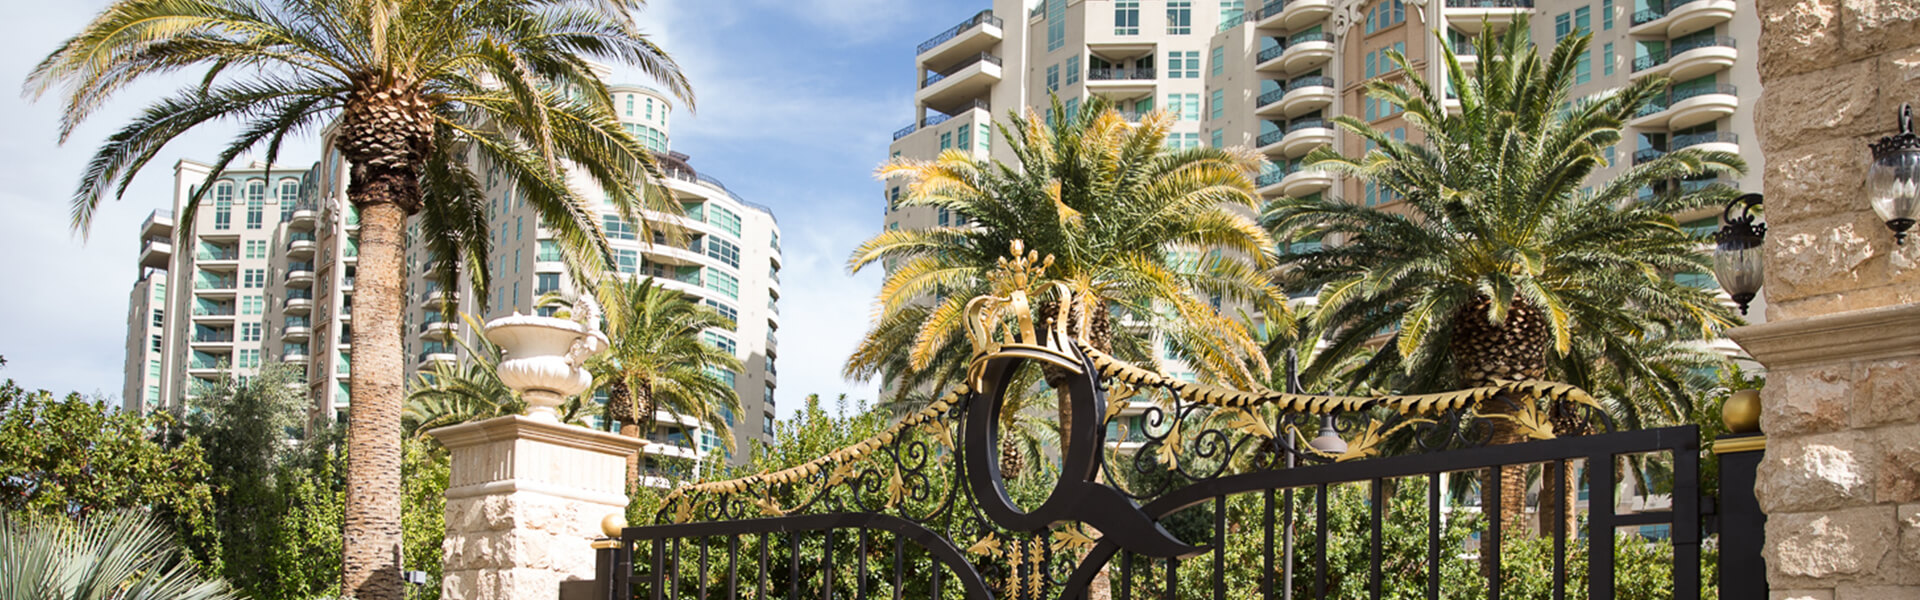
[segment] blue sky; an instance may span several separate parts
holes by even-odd
[[[692,156],[695,168],[718,177],[749,200],[772,207],[781,225],[784,250],[779,411],[791,415],[806,393],[871,398],[873,385],[842,380],[839,368],[868,322],[877,274],[847,275],[843,263],[852,246],[875,230],[881,221],[880,190],[870,173],[884,159],[891,132],[912,120],[914,45],[990,4],[984,0],[653,0],[640,19],[644,30],[679,61],[698,94],[696,111],[676,111],[672,146]],[[25,387],[117,396],[121,388],[128,291],[136,274],[138,224],[154,209],[168,207],[171,166],[178,158],[212,158],[232,128],[216,126],[172,143],[138,178],[123,201],[105,205],[87,240],[67,229],[67,199],[95,145],[147,103],[180,85],[186,78],[135,86],[94,117],[64,146],[57,143],[57,105],[52,99],[34,102],[15,95],[0,96],[0,178],[0,207],[0,354],[10,362],[0,373]],[[34,64],[106,5],[104,1],[38,3],[33,9],[12,11],[0,43],[0,81],[18,85]],[[318,156],[315,142],[291,144],[282,163],[305,164]],[[625,70],[615,80],[648,83]]]

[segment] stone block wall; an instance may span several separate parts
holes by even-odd
[[[1773,599],[1840,600],[1920,599],[1920,239],[1901,247],[1867,204],[1865,183],[1872,141],[1894,132],[1899,105],[1920,102],[1920,0],[1756,0],[1763,31],[1759,41],[1762,92],[1755,115],[1765,166],[1767,324],[1730,331],[1730,335],[1769,370],[1760,422],[1769,439],[1756,484],[1756,496],[1767,515],[1765,557]]]

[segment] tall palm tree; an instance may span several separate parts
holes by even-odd
[[[741,373],[743,364],[729,351],[707,342],[702,334],[712,329],[733,330],[735,322],[683,293],[657,284],[650,278],[609,280],[599,287],[597,297],[604,309],[605,328],[611,344],[609,350],[588,363],[597,389],[607,391],[606,421],[618,424],[622,434],[639,439],[651,433],[657,409],[689,416],[706,423],[731,451],[734,442],[726,415],[737,414],[741,407],[735,390],[718,372]],[[638,476],[639,458],[629,457],[629,482]],[[547,303],[563,306],[571,304],[559,298],[548,298]]]
[[[1333,332],[1320,359],[1336,361],[1389,330],[1389,340],[1359,372],[1410,393],[1547,376],[1551,357],[1568,355],[1584,340],[1590,347],[1624,347],[1630,339],[1655,330],[1707,332],[1736,322],[1731,312],[1708,291],[1682,285],[1662,275],[1707,267],[1697,240],[1680,228],[1670,214],[1706,205],[1712,194],[1664,194],[1637,200],[1639,189],[1683,177],[1738,173],[1745,165],[1735,154],[1683,149],[1632,165],[1612,179],[1583,190],[1591,174],[1608,164],[1605,149],[1621,140],[1620,127],[1665,86],[1663,78],[1649,77],[1595,98],[1571,99],[1576,61],[1587,51],[1589,35],[1568,36],[1544,60],[1533,47],[1525,20],[1476,40],[1480,66],[1469,76],[1446,44],[1441,44],[1457,115],[1446,110],[1442,92],[1394,53],[1406,82],[1368,82],[1367,94],[1404,110],[1405,122],[1419,134],[1408,142],[1350,116],[1335,119],[1341,127],[1368,142],[1372,150],[1352,158],[1321,148],[1307,157],[1309,165],[1361,178],[1405,203],[1384,209],[1315,198],[1286,198],[1273,203],[1264,217],[1280,239],[1322,236],[1337,243],[1284,253],[1289,289],[1320,289],[1316,325]],[[1520,513],[1524,499],[1525,476],[1511,467],[1501,474],[1502,518]],[[1494,420],[1496,443],[1518,440],[1505,421]]]
[[[417,216],[446,286],[461,265],[484,297],[487,192],[476,171],[497,168],[558,237],[565,252],[587,265],[604,265],[607,248],[587,202],[566,184],[575,172],[629,218],[644,204],[668,211],[675,207],[639,183],[656,170],[647,151],[616,122],[609,95],[588,58],[634,64],[685,99],[691,95],[675,63],[637,31],[629,15],[641,0],[118,0],[40,63],[25,82],[30,96],[57,93],[63,102],[62,141],[117,92],[147,75],[203,67],[205,75],[172,96],[151,105],[98,148],[72,199],[72,225],[84,232],[103,198],[117,196],[166,143],[207,122],[232,119],[241,125],[207,177],[217,177],[238,155],[262,147],[271,163],[283,141],[332,121],[331,144],[351,165],[347,199],[361,216],[357,319],[352,372],[343,592],[354,598],[399,600],[401,405],[405,373],[401,342],[404,221]],[[182,222],[189,225],[201,196],[197,193],[184,208]]]
[[[977,158],[961,150],[946,151],[931,161],[897,159],[880,168],[880,177],[907,181],[900,205],[933,207],[964,215],[972,222],[956,226],[882,232],[859,245],[848,261],[852,272],[883,262],[889,270],[877,301],[879,317],[845,367],[850,377],[883,375],[896,382],[922,371],[965,372],[944,361],[966,359],[960,338],[965,303],[989,290],[986,275],[1016,242],[1055,259],[1046,277],[1069,286],[1076,300],[1066,310],[1075,335],[1086,337],[1093,346],[1139,361],[1152,355],[1146,332],[1115,324],[1118,312],[1139,320],[1186,349],[1190,359],[1211,377],[1237,384],[1254,381],[1265,369],[1257,343],[1241,323],[1210,306],[1204,294],[1252,304],[1274,318],[1285,317],[1284,296],[1262,273],[1271,262],[1269,237],[1246,212],[1258,207],[1252,179],[1262,159],[1243,148],[1170,149],[1165,145],[1173,115],[1156,111],[1132,126],[1103,99],[1096,98],[1070,115],[1055,100],[1048,120],[1030,110],[998,128],[1019,161],[1014,166]],[[1071,424],[1063,402],[1060,415],[1063,430]],[[1042,310],[1061,312],[1060,307],[1047,303]],[[1091,325],[1079,332],[1080,315]]]

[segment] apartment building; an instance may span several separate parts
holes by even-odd
[[[330,143],[319,161],[305,170],[255,164],[225,171],[202,202],[191,231],[177,231],[174,219],[211,167],[185,160],[176,167],[175,210],[155,212],[143,225],[140,272],[129,298],[125,401],[128,410],[172,409],[194,393],[193,382],[214,380],[225,367],[242,376],[256,374],[265,362],[285,362],[305,371],[313,421],[344,420],[348,404],[359,215],[346,200],[347,166]],[[669,175],[665,190],[680,203],[683,215],[646,212],[651,239],[639,239],[639,225],[623,220],[609,203],[594,202],[612,246],[615,270],[625,277],[650,277],[735,319],[735,328],[704,332],[705,341],[732,352],[744,365],[743,373],[715,372],[735,387],[744,413],[724,415],[735,435],[733,460],[744,462],[753,443],[771,442],[775,409],[780,250],[778,226],[769,208],[746,201],[717,178],[696,170],[687,155],[670,151],[668,133],[672,104],[664,94],[643,86],[613,85],[617,114],[627,128],[655,151]],[[462,360],[477,332],[441,311],[444,305],[483,321],[510,314],[541,312],[535,301],[548,291],[571,295],[579,291],[548,231],[497,171],[475,164],[490,188],[490,304],[478,307],[471,289],[442,290],[429,271],[433,262],[423,244],[409,244],[404,345],[410,373],[429,370],[438,362]],[[692,418],[662,411],[647,464],[666,458],[699,459],[725,448],[712,429]],[[408,225],[408,241],[420,239],[418,222]],[[591,196],[599,190],[583,180],[577,187]]]
[[[1324,196],[1393,210],[1398,198],[1364,182],[1305,167],[1303,158],[1323,146],[1353,155],[1366,151],[1363,141],[1332,126],[1333,116],[1354,115],[1404,139],[1420,136],[1390,105],[1365,96],[1366,82],[1406,76],[1387,54],[1399,50],[1428,81],[1446,82],[1442,45],[1451,46],[1469,71],[1477,65],[1471,42],[1476,36],[1503,31],[1525,14],[1533,41],[1544,48],[1571,34],[1592,33],[1590,50],[1577,61],[1574,98],[1600,94],[1646,75],[1663,75],[1671,80],[1666,93],[1629,123],[1621,143],[1607,150],[1611,165],[1595,174],[1596,181],[1610,178],[1631,165],[1677,149],[1697,147],[1737,152],[1748,160],[1749,174],[1739,179],[1683,181],[1644,190],[1643,194],[1722,183],[1744,190],[1760,190],[1763,165],[1753,127],[1759,24],[1755,10],[1731,0],[995,0],[992,6],[931,37],[915,49],[915,122],[895,132],[890,155],[926,159],[953,147],[1009,162],[1013,156],[991,139],[993,120],[1026,106],[1042,111],[1056,94],[1069,112],[1095,95],[1110,99],[1130,118],[1159,107],[1178,115],[1167,144],[1175,146],[1244,146],[1256,149],[1271,162],[1256,180],[1264,198]],[[884,228],[942,227],[962,217],[923,207],[898,208],[899,183],[884,183]],[[1675,215],[1686,227],[1704,232],[1718,228],[1718,208]],[[1677,273],[1674,279],[1703,287],[1717,286],[1709,273]],[[1178,359],[1166,358],[1161,367],[1176,376],[1192,376]],[[1729,354],[1739,351],[1729,340],[1710,344]],[[1748,318],[1762,320],[1764,303],[1758,300]],[[1305,301],[1312,290],[1295,291]]]

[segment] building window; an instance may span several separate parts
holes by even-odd
[[[639,273],[639,259],[637,250],[618,248],[612,250],[615,261],[616,270],[621,273],[634,274]]]
[[[703,341],[729,354],[735,354],[737,351],[737,345],[735,341],[728,336],[712,331],[707,331],[702,334]]]
[[[214,226],[216,230],[225,230],[231,228],[231,214],[234,194],[233,185],[230,181],[221,181],[216,183],[214,187],[215,215]]]
[[[261,324],[257,323],[242,323],[240,326],[240,341],[245,342],[256,342],[260,340],[261,336]]]
[[[247,295],[241,297],[241,314],[246,315],[259,315],[264,313],[264,297],[256,295]]]
[[[1164,144],[1166,148],[1175,149],[1183,149],[1199,147],[1199,135],[1197,132],[1189,133],[1176,133],[1168,133]]]
[[[706,288],[725,294],[727,297],[738,300],[738,280],[731,275],[713,270],[706,279]]]
[[[1060,86],[1060,70],[1059,65],[1048,65],[1045,70],[1046,78],[1045,82],[1047,91],[1057,91]]]
[[[1076,83],[1080,80],[1081,64],[1080,56],[1069,56],[1066,61],[1066,84],[1071,85]]]
[[[1060,49],[1064,45],[1066,28],[1066,6],[1067,0],[1044,0],[1046,4],[1045,8],[1047,24],[1048,52]]]
[[[1182,119],[1197,122],[1200,118],[1200,94],[1170,94],[1168,98],[1167,109],[1174,113]]]
[[[1575,85],[1585,84],[1591,82],[1592,60],[1592,54],[1588,52],[1582,52],[1576,60],[1574,81]]]
[[[1573,11],[1574,31],[1577,34],[1587,34],[1591,32],[1591,6],[1582,6],[1577,8]]]
[[[1382,47],[1366,54],[1364,59],[1365,77],[1370,78],[1390,73],[1399,70],[1399,65],[1392,59],[1391,52],[1399,52],[1404,57],[1405,47],[1405,42],[1397,42],[1390,45]]]
[[[1613,75],[1615,71],[1615,54],[1613,42],[1608,42],[1603,45],[1602,61],[1603,74],[1607,76]]]
[[[266,269],[243,269],[243,288],[250,289],[265,288],[266,274]]]
[[[265,195],[265,181],[255,179],[248,182],[246,189],[246,200],[247,212],[246,229],[257,230],[263,228]]]
[[[1217,129],[1211,130],[1211,146],[1215,148],[1220,148],[1225,147],[1224,140],[1224,129]]]
[[[261,362],[260,357],[261,351],[258,349],[241,349],[237,351],[238,357],[236,367],[241,368],[258,368]]]
[[[559,278],[559,273],[536,273],[536,288],[535,293],[537,296],[560,291]]]
[[[1405,21],[1405,8],[1403,0],[1384,0],[1367,13],[1365,33],[1369,35],[1401,23]]]
[[[728,241],[716,238],[707,241],[706,248],[708,256],[716,259],[730,267],[739,268],[739,247]]]
[[[720,206],[712,206],[708,222],[717,226],[737,238],[741,235],[742,223],[738,215]]]
[[[730,388],[735,385],[736,374],[729,370],[708,366],[704,370],[709,377],[721,382]]]
[[[1192,33],[1192,12],[1190,0],[1169,0],[1167,13],[1168,27],[1168,35],[1184,35]]]
[[[971,137],[972,127],[963,125],[956,130],[957,136],[956,148],[964,149],[971,149]]]
[[[151,352],[158,353],[162,352],[162,336],[159,334],[153,334],[150,338],[150,346]]]
[[[704,302],[727,320],[727,330],[735,330],[737,326],[738,313],[736,309],[730,305],[712,299],[708,299]]]
[[[991,126],[987,124],[978,125],[979,132],[977,138],[977,142],[981,151],[986,152],[990,152],[991,148],[990,139]]]
[[[628,222],[618,215],[612,214],[603,215],[603,228],[608,239],[629,240],[636,240],[637,232],[633,223]]]
[[[151,311],[152,315],[152,327],[164,327],[164,309],[156,308]]]
[[[630,117],[634,115],[635,105],[635,95],[631,94],[625,95],[625,115]]]
[[[1210,111],[1209,118],[1216,119],[1222,118],[1224,113],[1225,93],[1225,89],[1216,89],[1211,92],[1209,100],[1210,104]]]
[[[536,260],[540,262],[559,262],[563,261],[563,257],[556,241],[548,239],[543,239],[537,241],[537,247]]]
[[[1140,34],[1139,21],[1140,4],[1139,0],[1116,0],[1114,4],[1114,11],[1115,35],[1136,35]]]
[[[1224,47],[1221,46],[1212,48],[1210,58],[1210,75],[1214,76],[1218,76],[1222,74],[1224,69]]]
[[[1603,30],[1612,30],[1614,21],[1614,4],[1613,0],[1601,0],[1602,12]]]
[[[951,148],[952,136],[951,132],[942,132],[940,135],[940,150],[946,150]]]
[[[1072,121],[1076,117],[1079,106],[1079,98],[1068,98],[1063,104],[1064,116],[1068,121]]]
[[[1169,53],[1168,67],[1169,71],[1168,77],[1172,79],[1198,79],[1201,73],[1200,56],[1199,51],[1175,51]]]
[[[1221,0],[1220,5],[1220,21],[1224,23],[1244,16],[1245,0]]]

